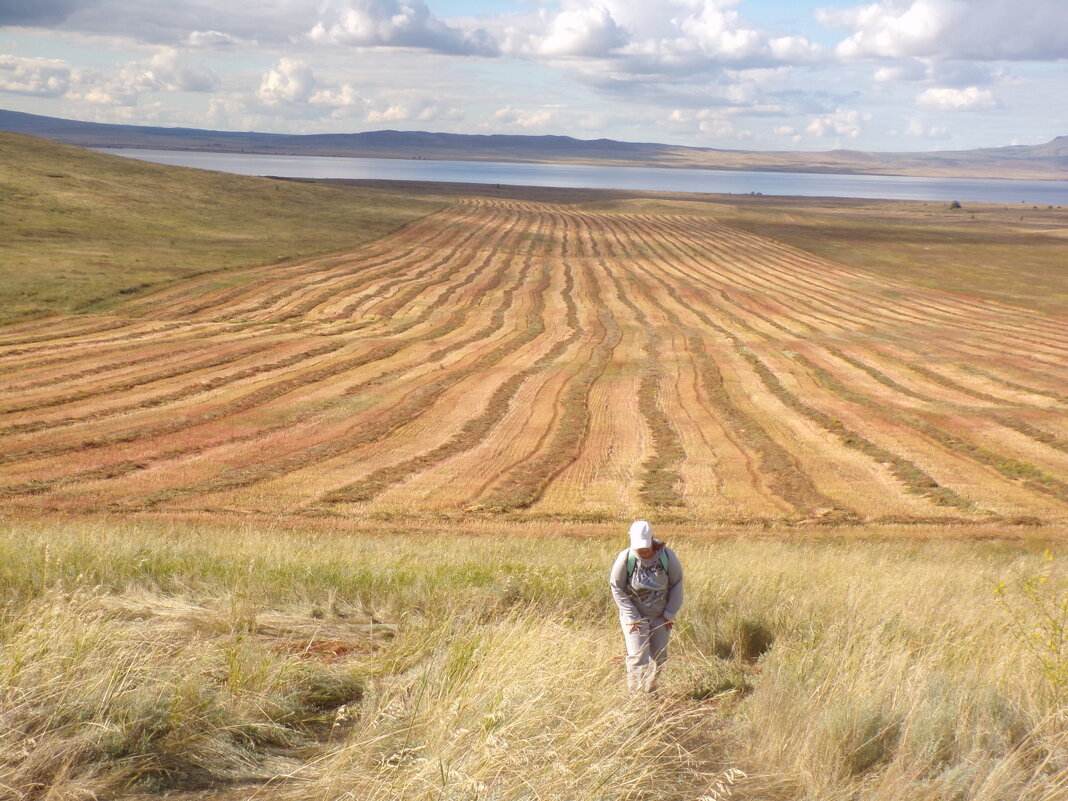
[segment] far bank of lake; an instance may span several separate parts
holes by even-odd
[[[756,171],[732,171],[674,168],[499,162],[272,155],[115,148],[103,152],[165,164],[249,175],[297,178],[398,180],[571,188],[636,190],[725,194],[754,194],[788,196],[1010,203],[1037,205],[1068,205],[1068,181],[1028,181],[1024,180],[916,177]]]

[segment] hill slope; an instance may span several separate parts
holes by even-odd
[[[11,211],[0,218],[0,321],[25,315],[94,308],[136,291],[196,274],[339,249],[376,237],[440,206],[442,201],[426,201],[376,190],[275,181],[148,164],[16,134],[0,133],[0,192]]]
[[[471,135],[390,130],[348,134],[290,135],[88,123],[0,110],[0,130],[16,131],[88,147],[136,147],[278,154],[539,162],[567,162],[601,164],[688,167],[716,169],[1048,179],[1068,179],[1068,137],[1059,137],[1044,145],[922,153],[868,153],[846,150],[824,152],[746,151],[687,147],[663,144],[621,142],[607,139],[583,140],[565,136]]]

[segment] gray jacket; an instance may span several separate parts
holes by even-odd
[[[611,569],[610,586],[613,598],[619,608],[621,622],[627,624],[646,618],[662,617],[669,620],[674,619],[682,605],[684,595],[682,566],[674,552],[665,545],[663,549],[668,555],[668,567],[666,575],[660,562],[660,549],[648,561],[636,556],[634,573],[627,579],[627,559],[630,549],[624,549],[617,557]]]

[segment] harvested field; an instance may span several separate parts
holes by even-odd
[[[0,328],[0,497],[10,510],[261,513],[314,516],[539,519],[610,521],[645,516],[695,525],[948,522],[1064,524],[1068,514],[1068,320],[987,297],[921,287],[842,264],[704,214],[652,213],[506,198],[468,197],[349,252],[196,277],[130,300],[106,314],[46,318]]]

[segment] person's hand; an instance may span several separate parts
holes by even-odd
[[[672,629],[674,623],[674,619],[665,619],[665,620],[663,625],[665,629],[670,630]]]
[[[634,621],[629,624],[629,633],[636,633],[640,632],[642,621]]]

